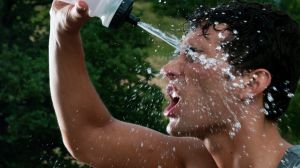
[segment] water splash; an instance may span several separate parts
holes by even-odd
[[[175,36],[173,35],[168,35],[165,33],[164,33],[158,29],[149,24],[142,22],[138,22],[138,26],[140,27],[151,34],[159,38],[167,43],[176,49],[179,49],[180,40]]]

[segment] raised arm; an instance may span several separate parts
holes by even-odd
[[[51,27],[49,43],[50,86],[52,99],[59,126],[62,134],[64,143],[70,153],[77,159],[95,167],[173,167],[214,167],[215,164],[200,140],[193,138],[175,138],[164,135],[150,129],[116,120],[112,117],[99,97],[90,80],[84,62],[84,54],[79,31],[81,26],[88,20],[87,12],[87,5],[84,3],[76,4],[75,7],[59,1],[54,1],[50,12],[51,18]]]
[[[112,120],[111,116],[98,96],[90,81],[84,62],[84,55],[79,30],[82,24],[87,21],[88,17],[86,13],[87,5],[82,3],[83,6],[77,8],[59,1],[54,1],[50,12],[51,18],[51,22],[49,44],[49,61],[50,83],[51,95],[54,107],[65,144],[67,144],[68,149],[73,150],[75,144],[72,140],[68,139],[73,136],[78,137],[82,129],[90,129],[87,127],[96,127],[105,125],[108,122]]]

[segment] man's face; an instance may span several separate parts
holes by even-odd
[[[231,106],[235,101],[234,91],[232,89],[232,84],[233,80],[226,79],[226,76],[233,76],[229,71],[230,67],[226,61],[228,55],[223,52],[220,45],[225,42],[225,40],[230,33],[220,25],[221,31],[217,31],[212,27],[209,28],[206,35],[203,35],[202,29],[199,28],[192,31],[183,39],[180,54],[173,60],[163,67],[162,71],[165,73],[169,81],[167,88],[167,92],[170,98],[170,104],[166,109],[164,113],[170,120],[167,128],[168,134],[180,136],[189,135],[199,136],[199,132],[206,134],[207,131],[213,131],[212,127],[217,129],[227,125],[227,123],[236,122],[236,117]]]

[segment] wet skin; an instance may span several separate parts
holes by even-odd
[[[170,118],[170,122],[167,129],[170,134],[175,135],[191,135],[201,137],[208,132],[211,127],[223,127],[224,125],[220,123],[229,119],[233,121],[235,120],[235,116],[227,109],[228,101],[224,102],[224,96],[228,99],[235,99],[233,92],[229,91],[231,84],[235,81],[229,81],[225,78],[224,69],[229,68],[224,52],[220,48],[221,43],[225,42],[225,39],[220,37],[220,32],[223,36],[229,36],[230,32],[225,30],[225,25],[223,24],[218,26],[218,31],[210,27],[206,35],[203,35],[202,29],[198,28],[187,34],[182,43],[182,49],[176,58],[163,67],[163,71],[165,72],[169,82],[168,86],[170,95],[175,93],[180,99],[178,103],[170,110],[166,109],[164,114]],[[194,59],[189,55],[196,55],[197,59]],[[171,98],[169,102],[173,102]]]
[[[177,136],[193,136],[204,140],[205,145],[216,162],[219,167],[237,168],[242,167],[249,167],[263,168],[267,167],[274,168],[277,166],[285,151],[291,145],[282,138],[277,129],[277,124],[266,120],[264,116],[263,95],[263,91],[269,86],[271,79],[270,73],[264,69],[256,69],[246,73],[235,73],[230,71],[231,67],[227,62],[227,54],[223,52],[219,45],[233,38],[231,33],[225,30],[226,24],[216,25],[217,31],[212,26],[208,29],[206,37],[203,35],[203,31],[199,28],[189,32],[182,42],[182,49],[177,57],[164,66],[162,70],[166,75],[169,82],[167,89],[169,95],[170,105],[166,109],[164,114],[170,118],[167,130],[169,134]]]

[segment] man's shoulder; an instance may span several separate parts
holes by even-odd
[[[286,151],[286,152],[284,156],[281,160],[281,162],[279,166],[277,167],[280,168],[300,168],[300,145],[296,145],[291,147]]]

